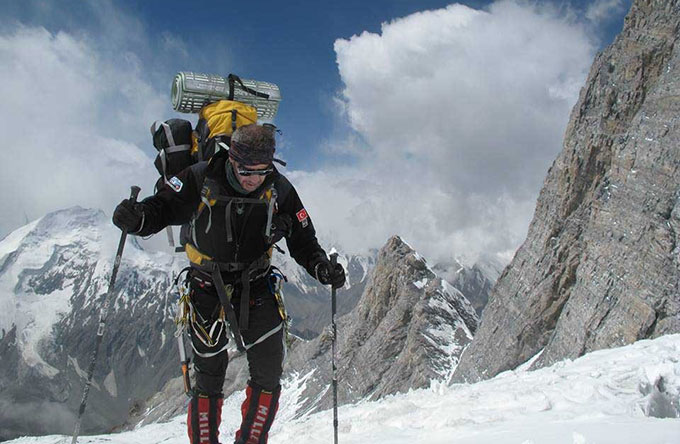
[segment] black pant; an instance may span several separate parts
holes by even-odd
[[[194,349],[193,358],[197,392],[213,397],[221,395],[228,363],[228,355],[226,349],[228,338],[226,334],[221,335],[217,344],[213,347],[209,347],[200,340],[191,327],[190,334]],[[251,381],[267,390],[274,390],[279,384],[283,369],[284,347],[284,328],[281,329],[260,343],[247,350],[247,357]],[[248,330],[240,330],[246,346],[255,342],[261,337],[279,326],[282,321],[275,298],[264,279],[251,285],[250,297],[249,324]],[[215,288],[210,285],[200,286],[197,281],[191,280],[191,299],[195,308],[206,323],[206,330],[219,315],[221,306]],[[240,301],[237,287],[232,302],[238,320],[240,314]]]

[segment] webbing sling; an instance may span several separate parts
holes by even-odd
[[[211,276],[215,285],[218,296],[225,311],[225,314],[230,325],[236,343],[237,349],[241,352],[245,352],[243,341],[232,305],[226,294],[224,281],[223,281],[219,265],[219,263],[211,262],[212,269]]]

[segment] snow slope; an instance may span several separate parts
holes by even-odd
[[[474,384],[433,385],[428,389],[417,390],[376,401],[344,406],[339,409],[340,426],[339,441],[343,444],[407,444],[419,443],[496,444],[501,443],[536,444],[679,443],[680,436],[680,334],[639,342],[625,347],[594,352],[574,361],[566,361],[532,372],[521,370],[505,372],[490,380]],[[303,378],[285,383],[279,417],[270,435],[270,444],[296,443],[311,444],[333,442],[332,412],[326,411],[295,420],[290,419]],[[184,418],[180,416],[167,423],[150,425],[131,432],[82,438],[78,442],[119,444],[148,443],[183,444],[187,442]],[[222,442],[231,442],[232,432],[238,425],[237,411],[243,396],[238,393],[225,402]],[[62,435],[36,438],[20,438],[10,443],[53,444],[71,441]]]

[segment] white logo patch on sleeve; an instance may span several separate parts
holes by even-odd
[[[175,192],[180,192],[183,186],[183,182],[179,179],[178,178],[173,176],[170,180],[166,182]]]

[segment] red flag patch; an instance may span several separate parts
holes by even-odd
[[[296,214],[298,220],[301,224],[303,228],[305,228],[309,225],[308,219],[308,215],[305,209],[304,208],[299,211]]]
[[[303,207],[303,209],[296,213],[297,218],[299,222],[301,222],[309,217],[305,209]]]

